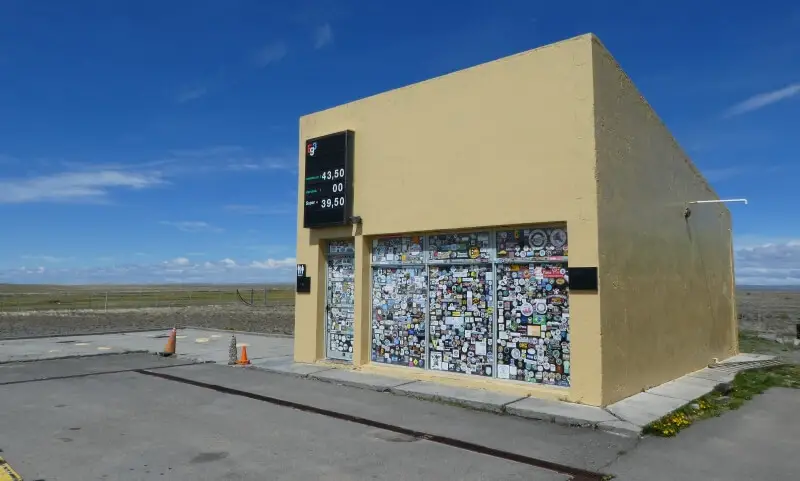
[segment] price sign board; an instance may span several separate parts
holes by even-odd
[[[352,207],[352,173],[354,132],[348,130],[305,141],[305,174],[304,209],[304,227],[309,228],[346,225],[350,222]]]

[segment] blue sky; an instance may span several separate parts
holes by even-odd
[[[262,282],[291,279],[294,263],[298,116],[587,32],[600,37],[723,198],[749,198],[749,205],[731,205],[735,223],[738,282],[749,284],[800,284],[800,221],[797,215],[800,133],[800,7],[789,1],[762,1],[755,7],[720,1],[535,2],[531,1],[308,1],[0,0],[0,282]]]

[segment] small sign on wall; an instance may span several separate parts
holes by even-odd
[[[307,271],[306,264],[297,264],[296,291],[298,293],[310,293],[311,287],[311,279],[306,275]]]
[[[569,275],[569,283],[571,291],[598,291],[598,271],[597,267],[569,267],[568,271]]]

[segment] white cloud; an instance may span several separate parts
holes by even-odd
[[[205,96],[208,92],[207,88],[203,86],[198,86],[186,89],[179,92],[176,96],[176,101],[179,103],[184,103],[195,100]]]
[[[19,159],[18,159],[14,157],[2,154],[0,154],[0,165],[2,165],[7,164],[5,165],[15,164],[19,163]]]
[[[295,162],[280,158],[270,157],[264,158],[246,158],[228,159],[227,164],[227,169],[234,171],[266,171],[275,170],[294,171],[296,168]]]
[[[285,205],[271,205],[236,204],[232,205],[226,205],[224,208],[229,211],[244,215],[268,216],[269,215],[281,215],[294,214],[297,210],[296,206],[287,204]]]
[[[188,258],[184,257],[179,257],[169,261],[165,261],[165,265],[172,266],[187,266],[191,264],[190,260]]]
[[[217,146],[212,146],[203,148],[187,149],[177,149],[169,151],[169,154],[180,157],[190,157],[194,158],[201,157],[212,157],[225,156],[237,154],[240,154],[246,150],[242,146],[234,145],[221,145]]]
[[[773,91],[761,93],[751,97],[735,105],[727,110],[725,114],[726,117],[731,117],[758,110],[767,106],[793,97],[800,94],[800,83],[795,83],[783,88]]]
[[[174,227],[184,232],[222,232],[223,230],[204,221],[161,221],[160,224]]]
[[[258,51],[254,56],[253,61],[257,67],[264,67],[277,62],[286,56],[288,50],[284,42],[276,42],[265,46]]]
[[[158,173],[142,173],[112,170],[103,170],[94,172],[69,172],[25,178],[15,178],[0,179],[0,204],[40,202],[102,202],[106,200],[111,190],[119,188],[138,189],[144,189],[165,183],[163,179]]]
[[[325,23],[324,25],[317,27],[314,33],[314,48],[319,49],[329,44],[333,41],[333,33],[331,25],[329,23]]]
[[[103,162],[99,163],[69,161],[57,159],[46,164],[61,167],[66,171],[15,178],[0,178],[0,204],[43,202],[64,203],[109,203],[112,192],[122,189],[139,190],[169,184],[168,179],[189,174],[203,174],[223,172],[284,172],[288,174],[297,172],[296,162],[288,157],[257,155],[238,145],[218,145],[203,148],[171,150],[166,158],[128,163]]]
[[[746,285],[800,285],[800,239],[780,240],[769,242],[754,243],[737,239],[735,253],[736,265],[735,263],[737,284]]]
[[[72,172],[88,172],[109,171],[132,172],[149,172],[155,176],[161,176],[162,174],[157,168],[161,168],[175,163],[175,159],[160,159],[150,161],[129,163],[109,162],[90,162],[63,160],[59,160],[57,163]]]
[[[47,272],[46,268],[42,266],[30,268],[23,266],[15,270],[15,272],[22,276],[27,276],[38,274],[43,274]],[[30,281],[30,278],[22,277],[20,280],[21,282]],[[0,276],[0,279],[2,279],[2,276]]]
[[[241,172],[274,171],[297,172],[297,161],[287,156],[261,155],[250,151],[244,147],[235,145],[222,145],[189,149],[175,149],[168,152],[171,158],[158,161],[167,165],[164,169],[165,174],[176,175],[210,173],[222,171]]]
[[[24,267],[0,271],[0,280],[7,282],[44,283],[125,284],[179,282],[230,283],[257,282],[290,282],[293,276],[296,260],[292,257],[280,259],[268,259],[261,261],[238,262],[228,257],[218,261],[193,262],[186,258],[180,257],[155,264],[133,264],[71,269],[46,269],[42,267]]]
[[[72,257],[61,257],[46,255],[24,255],[20,258],[27,260],[36,260],[41,262],[50,263],[61,263],[75,259]]]
[[[249,266],[261,269],[271,269],[290,268],[296,265],[296,258],[284,258],[286,259],[279,260],[269,259],[265,261],[253,261]]]

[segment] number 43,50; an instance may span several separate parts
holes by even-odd
[[[333,171],[329,170],[322,173],[322,180],[330,180],[335,179],[344,178],[345,174],[345,168],[340,168],[338,169],[334,169]]]

